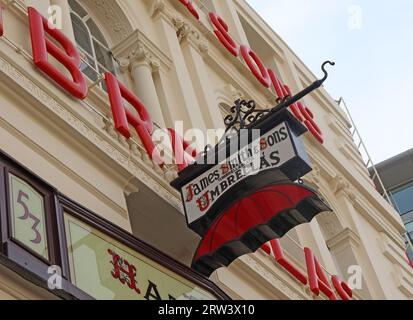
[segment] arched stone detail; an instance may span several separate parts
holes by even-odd
[[[345,229],[344,223],[340,220],[340,214],[339,210],[335,205],[334,196],[330,195],[326,188],[323,188],[322,178],[315,173],[316,178],[312,177],[312,182],[317,184],[318,188],[317,190],[331,208],[333,212],[329,212],[321,214],[316,218],[319,224],[324,237],[326,241],[327,241],[335,236]]]
[[[111,47],[127,37],[131,33],[133,32],[133,24],[132,24],[119,3],[121,1],[105,0],[82,0],[81,4],[94,19],[97,24],[102,28],[102,31]]]

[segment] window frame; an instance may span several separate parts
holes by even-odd
[[[111,54],[110,48],[108,43],[102,43],[92,32],[90,28],[87,23],[90,20],[95,24],[98,29],[98,26],[93,18],[87,11],[78,1],[74,0],[87,14],[83,18],[69,5],[70,11],[70,15],[74,15],[82,22],[83,26],[87,30],[88,34],[88,41],[91,47],[93,56],[81,47],[76,41],[76,45],[79,50],[84,57],[85,58],[81,57],[82,63],[86,64],[96,75],[97,80],[101,74],[107,72],[111,73],[116,74],[116,61],[111,56],[111,64],[112,70],[107,66],[102,64],[97,57],[94,41],[100,46],[107,50],[108,53]],[[100,82],[98,86],[104,89],[104,83]],[[83,72],[91,81],[98,81],[91,78],[87,74]],[[105,37],[103,33],[99,31],[102,38],[105,39]],[[89,59],[93,62],[94,66],[89,63]],[[72,26],[75,23],[71,17],[71,19]],[[74,39],[76,40],[76,34]]]
[[[409,182],[390,191],[390,195],[393,203],[397,209],[397,210],[402,217],[407,215],[413,213],[413,203],[411,210],[406,212],[401,212],[399,205],[396,201],[395,196],[398,193],[411,188],[413,191],[413,182]]]
[[[205,290],[219,299],[226,300],[230,299],[219,287],[199,273],[175,260],[151,246],[143,242],[131,234],[65,196],[34,173],[24,167],[0,149],[0,263],[22,275],[31,282],[63,299],[71,299],[94,300],[94,298],[71,283],[69,258],[64,217],[65,213],[75,218],[150,259]],[[49,262],[39,255],[11,237],[11,225],[9,217],[11,213],[8,194],[10,195],[8,173],[12,174],[23,180],[36,190],[44,192],[48,197],[49,208],[45,211],[45,218],[50,220],[45,226],[49,251]],[[62,288],[53,290],[48,288],[48,281],[51,276],[48,272],[49,266],[58,265],[62,271]]]
[[[61,267],[65,259],[64,255],[60,249],[58,215],[55,214],[57,206],[56,199],[56,190],[35,174],[19,164],[10,157],[0,150],[0,239],[1,243],[0,250],[0,263],[22,275],[31,282],[63,299],[71,300],[76,299],[80,299],[91,300],[91,297],[71,284],[67,279],[67,270],[62,269],[62,288],[53,290],[48,287],[48,281],[50,277],[48,270],[50,266],[56,265]],[[45,212],[45,229],[49,254],[49,261],[41,256],[16,239],[12,238],[11,221],[11,209],[9,183],[9,175],[10,173],[23,180],[33,188],[44,196]]]
[[[54,216],[55,207],[54,194],[54,189],[31,173],[7,159],[1,157],[0,162],[1,174],[0,172],[1,186],[0,198],[1,206],[0,212],[1,222],[1,238],[3,253],[17,263],[23,265],[29,265],[37,270],[43,269],[44,274],[44,268],[54,265],[60,265],[61,261],[61,257],[59,251],[59,244],[53,236],[53,229],[57,227],[57,222]],[[22,180],[42,195],[44,202],[44,212],[46,240],[49,259],[47,259],[32,250],[19,240],[13,237],[12,232],[12,204],[10,200],[10,174],[11,174]]]
[[[59,219],[62,223],[59,227],[64,238],[62,241],[62,249],[65,253],[66,257],[69,255],[67,243],[66,231],[64,221],[64,215],[65,213],[73,217],[104,234],[116,241],[141,254],[154,262],[159,264],[167,269],[188,280],[219,299],[226,300],[230,300],[229,296],[225,294],[222,290],[211,281],[200,274],[177,261],[164,254],[150,245],[140,240],[133,235],[125,231],[104,218],[99,216],[72,200],[61,194],[57,195],[59,206],[58,211]],[[67,258],[65,267],[69,272],[69,282],[70,280],[69,260]]]

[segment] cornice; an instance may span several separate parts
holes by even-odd
[[[153,67],[154,71],[158,68],[170,69],[173,63],[171,58],[166,55],[163,51],[146,36],[138,30],[135,30],[128,36],[114,47],[111,50],[116,58],[120,61],[121,68],[124,70],[130,67],[133,62],[140,59],[145,59]]]
[[[117,1],[109,0],[83,0],[83,4],[85,4],[90,7],[96,9],[91,12],[97,13],[104,19],[105,25],[108,25],[113,37],[118,41],[124,39],[133,31],[131,26],[127,18],[124,14],[122,10],[118,6]]]
[[[173,16],[172,21],[174,26],[177,31],[177,35],[178,39],[181,44],[187,42],[194,46],[198,51],[199,53],[203,54],[207,54],[209,50],[209,43],[193,25],[189,23],[179,16]]]
[[[241,15],[243,19],[247,21],[251,26],[255,27],[257,32],[264,38],[268,46],[270,46],[274,52],[275,57],[279,60],[280,63],[286,63],[285,49],[278,43],[285,44],[283,40],[279,37],[262,17],[257,14],[248,4],[242,1],[233,1],[234,4],[239,15]],[[257,23],[257,21],[261,21],[263,23]],[[277,41],[272,38],[275,36]]]
[[[403,247],[399,246],[391,239],[385,234],[381,232],[379,240],[378,238],[381,251],[386,258],[392,263],[393,267],[391,274],[398,289],[410,299],[413,299],[413,271],[408,262],[405,255]]]
[[[330,185],[332,190],[335,195],[337,195],[341,193],[345,195],[351,202],[354,205],[357,196],[355,191],[351,185],[343,176],[338,174],[330,181]]]
[[[333,250],[338,250],[341,248],[346,248],[350,245],[353,249],[358,247],[361,243],[361,240],[359,236],[353,231],[349,228],[347,228],[339,232],[334,236],[327,241],[327,247]]]

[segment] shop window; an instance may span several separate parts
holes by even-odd
[[[82,61],[81,70],[87,77],[93,81],[97,80],[100,74],[107,72],[115,73],[115,67],[113,58],[107,42],[104,37],[98,26],[92,18],[77,0],[69,0],[69,4],[71,9],[71,17],[76,43],[81,53]],[[100,85],[102,89],[107,90],[103,81]]]
[[[25,181],[10,173],[8,174],[9,186],[9,194],[8,194],[10,206],[11,237],[21,243],[27,248],[47,260],[49,259],[49,250],[47,242],[46,223],[46,208],[44,195],[31,186]]]
[[[32,173],[23,168],[9,157],[0,152],[0,223],[1,229],[0,264],[5,264],[29,280],[64,299],[104,299],[161,300],[180,299],[213,300],[227,297],[207,279],[151,247],[143,243],[130,234],[77,204],[63,195]],[[52,275],[56,281],[51,283],[54,287],[50,288],[50,282]]]
[[[56,230],[57,226],[55,211],[55,200],[54,189],[30,173],[6,158],[0,156],[0,207],[2,254],[18,267],[30,270],[37,276],[47,281],[49,266],[61,266],[61,258]]]
[[[397,189],[391,192],[391,194],[392,200],[401,215],[404,215],[413,212],[413,183],[412,183],[408,185]]]
[[[127,246],[109,232],[90,222],[86,223],[77,217],[75,212],[65,204],[63,209],[68,258],[70,266],[71,280],[74,285],[99,300],[183,300],[191,299],[202,300],[216,300],[214,296],[185,278],[149,258],[149,255],[144,255],[134,249],[132,244]]]

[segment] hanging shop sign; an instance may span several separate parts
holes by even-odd
[[[199,234],[202,238],[193,259],[192,267],[206,276],[210,276],[215,270],[229,265],[238,258],[261,248],[294,277],[304,285],[309,285],[311,291],[318,297],[322,292],[329,300],[350,300],[353,295],[351,288],[341,279],[333,274],[330,282],[310,247],[304,249],[306,259],[307,275],[285,257],[279,241],[287,232],[301,224],[310,222],[318,214],[331,210],[317,192],[296,181],[312,170],[300,136],[308,130],[286,109],[294,102],[321,86],[327,78],[325,64],[335,64],[327,61],[322,67],[325,76],[295,96],[284,100],[281,104],[271,110],[257,110],[254,102],[237,100],[232,110],[234,114],[226,118],[227,130],[236,134],[226,134],[213,150],[208,149],[196,159],[196,162],[180,172],[179,177],[170,184],[181,192],[182,199],[189,228]],[[258,137],[253,134],[259,132]],[[233,145],[238,147],[235,151]]]
[[[310,222],[319,213],[331,210],[316,192],[296,181],[312,170],[302,142],[299,137],[308,130],[286,108],[322,85],[328,77],[325,66],[333,63],[328,61],[323,64],[324,77],[293,97],[285,99],[282,103],[270,110],[257,110],[254,103],[237,100],[232,110],[234,114],[226,117],[227,133],[213,149],[207,150],[197,158],[196,162],[179,173],[179,177],[170,184],[181,192],[189,228],[198,233],[202,238],[193,260],[192,267],[209,277],[216,269],[229,265],[240,256],[257,251],[264,243],[283,236],[292,229],[301,224]],[[233,150],[234,144],[239,148]],[[254,133],[258,135],[255,139]]]
[[[267,175],[273,177],[274,182],[285,180],[294,181],[311,171],[310,165],[302,143],[297,137],[305,131],[287,110],[277,120],[282,122],[250,144],[243,146],[231,156],[220,163],[216,164],[181,188],[181,192],[184,198],[184,205],[189,225],[200,234],[204,231],[216,217],[221,208],[227,206],[228,199],[236,200],[241,188],[246,192],[259,188],[261,184],[268,185]],[[216,153],[220,154],[226,152],[226,145],[222,146]],[[234,140],[248,140],[237,135]],[[244,103],[239,100],[236,104]],[[186,174],[182,172],[181,177]]]

